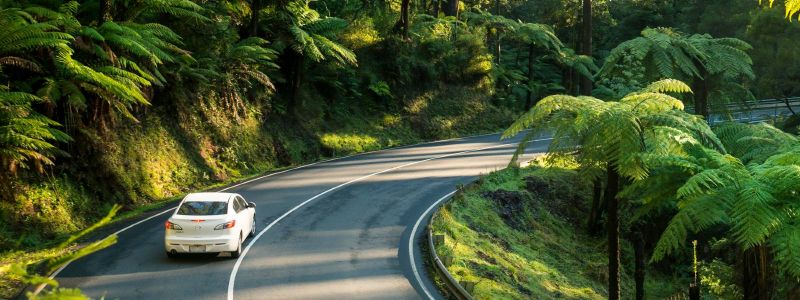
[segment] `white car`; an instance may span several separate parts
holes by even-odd
[[[240,256],[242,249],[242,242],[246,237],[255,235],[256,230],[255,217],[255,204],[251,202],[247,203],[241,195],[233,193],[190,193],[183,199],[173,214],[165,223],[165,236],[164,241],[167,257],[173,257],[180,253],[209,253],[230,252],[232,257],[236,258]]]

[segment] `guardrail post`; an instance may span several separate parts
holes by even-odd
[[[452,265],[453,259],[453,257],[451,256],[444,256],[443,255],[442,260],[443,265],[448,266]]]
[[[474,288],[476,283],[473,281],[460,281],[459,283],[465,290],[471,294],[474,292]]]
[[[445,236],[442,234],[434,234],[433,237],[433,242],[435,246],[439,246],[444,245],[445,241]]]

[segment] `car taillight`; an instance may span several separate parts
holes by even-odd
[[[182,230],[182,228],[180,225],[173,223],[169,221],[166,221],[165,224],[165,228],[167,229],[178,230]]]
[[[233,228],[235,225],[235,220],[230,221],[225,223],[219,224],[216,226],[215,226],[214,230],[219,230]]]

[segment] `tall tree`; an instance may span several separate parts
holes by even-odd
[[[582,31],[581,54],[592,58],[593,48],[593,19],[592,0],[583,0],[582,11]],[[593,85],[593,81],[591,76],[582,75],[580,84],[581,88],[581,94],[589,96],[592,95]]]
[[[331,60],[335,63],[357,65],[356,56],[351,50],[335,41],[336,35],[347,27],[347,21],[333,17],[323,17],[315,10],[309,7],[309,0],[293,0],[279,3],[270,24],[275,29],[277,49],[281,52],[284,62],[282,69],[286,80],[286,87],[287,111],[294,113],[296,108],[304,76],[304,70],[307,62],[319,63],[325,60]]]
[[[252,0],[250,10],[251,8],[251,15],[249,25],[249,30],[248,34],[252,37],[257,37],[259,34],[260,15],[263,8],[263,0]]]
[[[42,165],[51,165],[56,156],[63,153],[54,144],[58,142],[69,142],[71,138],[59,130],[60,124],[36,112],[32,107],[33,103],[42,102],[42,99],[29,93],[13,90],[13,87],[6,83],[7,75],[3,73],[3,67],[14,67],[33,72],[42,72],[42,65],[28,57],[32,52],[45,51],[66,47],[73,37],[63,32],[58,32],[56,27],[51,24],[34,22],[28,13],[19,9],[8,8],[0,10],[0,27],[4,28],[0,33],[0,77],[5,83],[0,85],[0,188],[13,194],[14,190],[8,190],[6,184],[12,182],[6,177],[20,169],[33,168],[42,172]]]
[[[604,167],[608,183],[605,195],[608,212],[607,220],[609,292],[609,299],[619,299],[620,262],[619,233],[619,190],[623,179],[644,179],[648,174],[637,158],[649,151],[654,139],[669,139],[669,132],[677,129],[686,130],[699,137],[713,134],[707,125],[682,112],[683,102],[665,93],[686,93],[691,91],[687,85],[679,81],[669,79],[656,82],[641,90],[630,94],[617,101],[606,102],[589,96],[554,95],[546,97],[517,120],[503,134],[503,138],[509,138],[527,129],[531,129],[521,141],[512,162],[522,153],[530,140],[545,132],[552,132],[553,138],[548,150],[550,157],[557,158],[574,154],[582,170],[589,176],[597,176],[596,167]],[[719,145],[719,141],[710,141],[709,145]],[[668,147],[656,151],[669,151]]]
[[[754,78],[751,58],[747,53],[752,47],[746,42],[733,38],[714,38],[706,34],[687,35],[669,28],[648,28],[642,31],[641,36],[624,42],[612,50],[597,76],[606,78],[615,76],[615,74],[626,74],[631,72],[633,62],[643,65],[644,79],[653,81],[662,78],[677,78],[694,82],[694,112],[707,118],[709,114],[709,96],[712,91],[724,92],[729,89],[742,88],[735,83],[744,78]],[[717,102],[727,101],[725,94],[718,94]]]
[[[659,239],[653,252],[652,261],[658,261],[669,255],[677,253],[685,245],[690,233],[699,233],[719,224],[728,229],[725,235],[731,237],[739,247],[742,259],[745,291],[747,299],[770,299],[775,287],[769,285],[768,277],[777,274],[793,281],[800,279],[800,254],[796,251],[800,245],[800,218],[796,213],[800,200],[797,190],[797,183],[800,179],[800,142],[798,138],[765,124],[752,125],[735,123],[727,123],[715,128],[715,132],[724,147],[708,148],[695,138],[676,134],[670,147],[681,149],[671,153],[654,153],[642,157],[645,167],[655,175],[629,186],[644,197],[645,209],[651,210],[657,207],[668,207],[677,210]]]
[[[409,17],[409,12],[410,0],[401,0],[401,9],[400,16],[398,21],[395,25],[395,28],[399,30],[401,34],[404,39],[408,39],[409,35],[408,36],[410,22]]]
[[[446,0],[447,2],[445,7],[444,8],[444,14],[447,16],[458,17],[459,9],[459,0]]]
[[[104,23],[108,21],[112,21],[113,19],[112,8],[113,10],[113,0],[99,0],[99,7],[100,9],[99,13],[98,24],[100,24]]]

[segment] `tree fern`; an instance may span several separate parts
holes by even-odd
[[[352,65],[357,65],[356,55],[349,49],[334,41],[335,36],[347,26],[346,20],[333,17],[321,17],[318,12],[310,8],[307,0],[295,0],[286,3],[271,20],[285,24],[288,29],[288,38],[277,42],[286,44],[289,48],[312,61],[317,62],[328,59],[332,59],[337,62]]]
[[[221,95],[225,106],[230,109],[235,116],[242,116],[245,112],[243,94],[248,90],[254,88],[256,83],[262,87],[268,92],[274,91],[275,87],[269,73],[279,68],[274,62],[277,56],[277,52],[267,47],[268,41],[256,37],[252,37],[239,41],[228,48],[220,58],[222,62],[219,66],[220,67],[210,79],[216,82],[221,88]]]
[[[797,211],[800,198],[798,191],[800,180],[800,148],[795,137],[782,133],[770,126],[762,124],[724,124],[715,129],[722,144],[728,147],[731,154],[708,148],[690,139],[677,140],[683,145],[683,150],[670,153],[654,153],[643,156],[644,166],[654,175],[630,186],[624,194],[643,195],[647,199],[654,199],[647,194],[656,194],[663,198],[674,199],[674,203],[649,200],[659,206],[673,206],[678,209],[656,245],[652,259],[657,261],[671,254],[685,245],[688,234],[702,231],[714,224],[723,224],[729,229],[728,233],[743,250],[764,245],[772,247],[778,270],[795,278],[800,278],[800,253],[788,247],[796,244],[798,218]],[[703,205],[694,205],[702,199],[716,199],[712,201],[705,201]],[[661,174],[667,174],[670,180],[665,180]]]
[[[3,172],[14,172],[19,168],[28,168],[35,167],[40,170],[43,165],[53,164],[53,158],[62,153],[53,143],[70,141],[69,136],[57,129],[60,124],[35,112],[32,107],[32,103],[42,101],[37,97],[28,93],[13,91],[6,85],[0,85],[0,166]],[[40,64],[26,56],[33,50],[43,50],[67,47],[73,36],[59,31],[53,24],[37,23],[29,13],[19,9],[0,9],[0,27],[4,28],[0,35],[0,78],[3,77],[3,66],[11,66],[40,72]]]
[[[205,22],[211,20],[204,15],[204,8],[191,0],[141,0],[128,2],[128,6],[124,10],[124,15],[119,17],[126,21],[133,21],[143,16],[149,16],[165,14],[182,19],[197,22]]]
[[[714,38],[709,35],[687,35],[669,28],[648,28],[643,30],[640,37],[624,42],[612,50],[597,76],[606,79],[599,82],[609,85],[610,80],[617,77],[630,77],[631,68],[636,64],[643,65],[642,75],[647,82],[666,78],[676,78],[681,80],[692,81],[702,87],[695,96],[695,112],[707,117],[708,97],[711,96],[712,102],[720,103],[727,102],[728,93],[712,93],[707,86],[713,82],[719,82],[718,91],[721,87],[737,89],[729,83],[745,78],[755,78],[752,68],[752,60],[747,53],[752,47],[746,42],[733,38]]]
[[[65,154],[52,143],[70,141],[70,137],[56,128],[61,125],[37,113],[31,108],[31,103],[39,99],[33,95],[20,92],[9,92],[5,86],[0,86],[0,161],[4,172],[15,172],[20,168],[26,169],[36,166],[40,172],[42,165],[51,165],[56,155]]]

